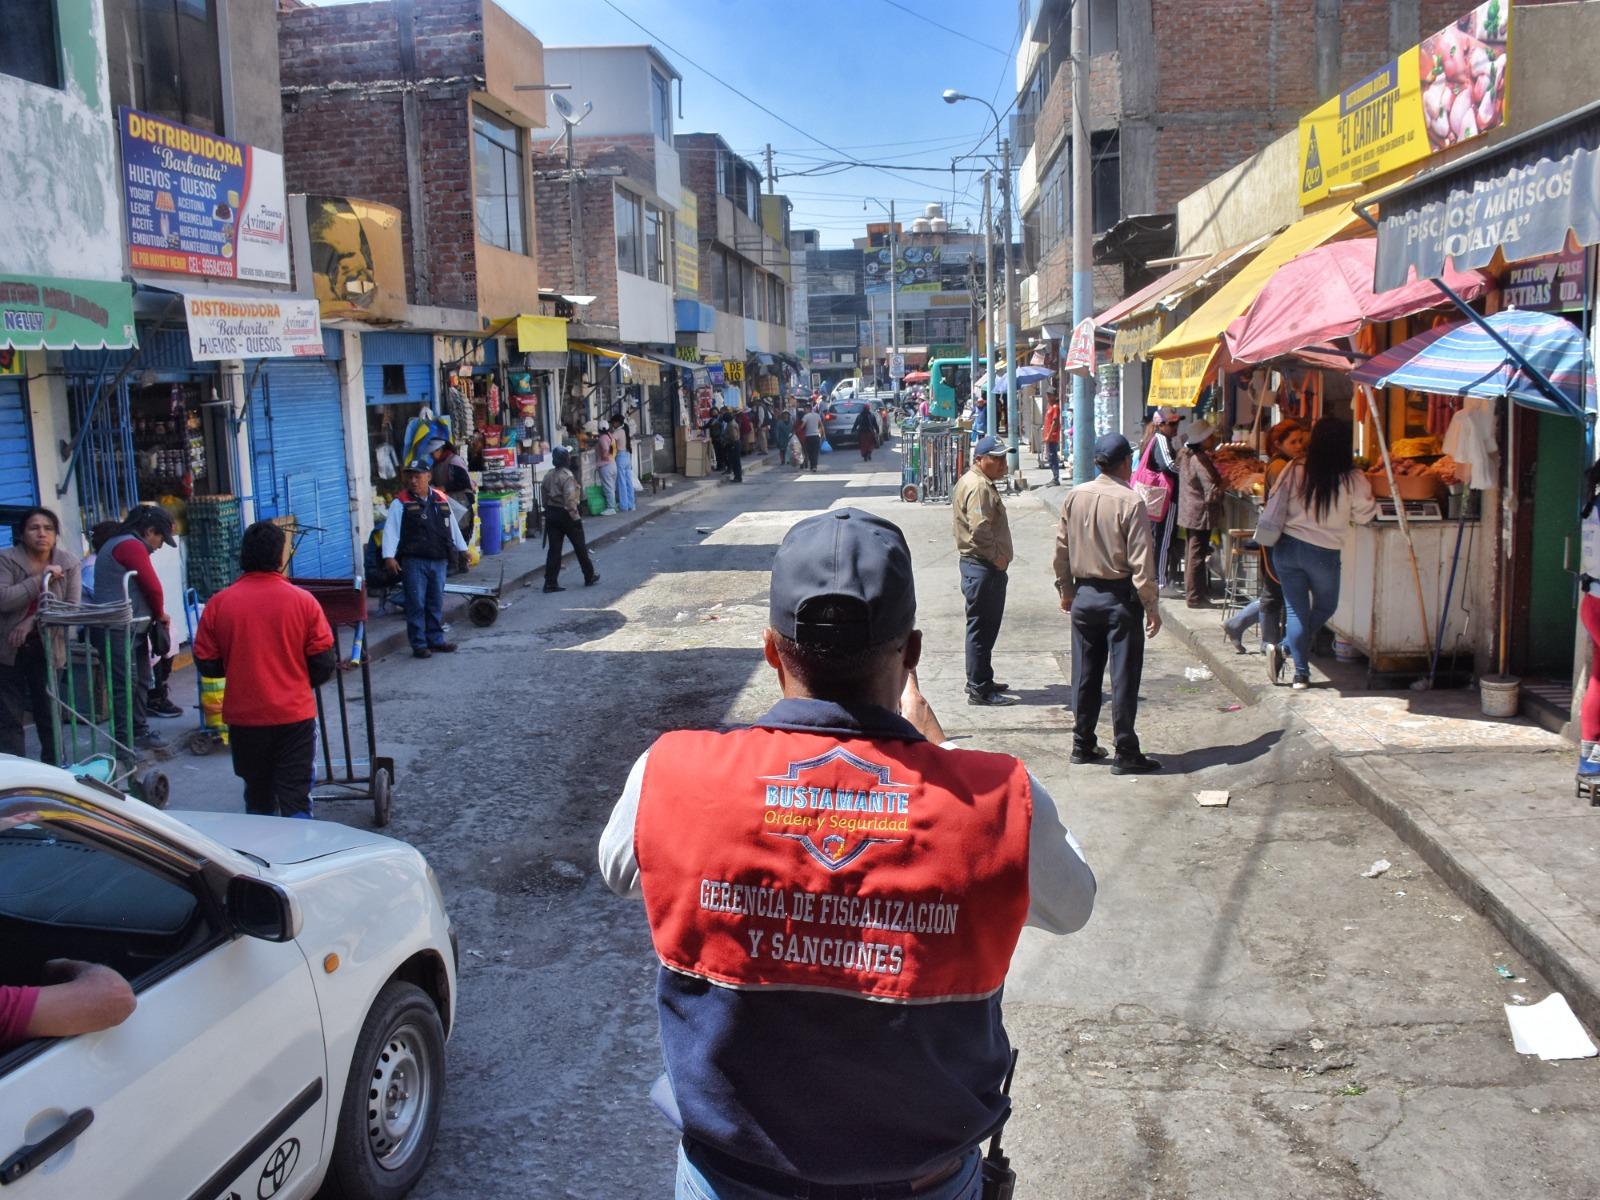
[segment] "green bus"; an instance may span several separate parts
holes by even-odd
[[[933,360],[928,366],[930,395],[929,400],[930,418],[938,420],[955,420],[971,395],[973,381],[972,358],[962,357]],[[978,358],[978,369],[980,376],[987,370],[987,358]]]

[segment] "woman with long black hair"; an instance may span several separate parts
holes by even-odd
[[[1292,686],[1299,691],[1310,686],[1309,662],[1311,642],[1337,608],[1341,573],[1341,552],[1353,523],[1372,522],[1378,511],[1365,475],[1353,467],[1351,426],[1340,419],[1324,417],[1314,424],[1304,460],[1285,470],[1276,485],[1288,492],[1283,534],[1272,552],[1272,567],[1280,580],[1286,609],[1286,641],[1294,666]]]
[[[51,675],[65,667],[67,646],[59,628],[46,632],[36,620],[43,591],[75,605],[81,601],[81,566],[77,558],[59,547],[60,521],[52,510],[36,506],[26,510],[13,529],[14,545],[0,551],[0,752],[22,756],[26,748],[22,712],[31,712],[40,745],[41,762],[60,766],[60,750],[55,741],[49,683]]]

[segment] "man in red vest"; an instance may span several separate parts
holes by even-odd
[[[1023,924],[1062,934],[1082,928],[1092,909],[1096,882],[1046,790],[1015,758],[942,745],[943,735],[913,676],[921,652],[910,551],[897,526],[860,510],[841,509],[803,520],[791,529],[774,557],[765,654],[785,697],[751,727],[731,732],[669,732],[635,763],[600,844],[601,873],[618,895],[644,899],[658,958],[658,1012],[667,1077],[683,1131],[678,1180],[679,1197],[916,1197],[920,1200],[975,1200],[980,1190],[980,1143],[1004,1124],[1009,1045],[1001,1020],[1000,991]]]

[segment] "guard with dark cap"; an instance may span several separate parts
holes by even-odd
[[[1112,774],[1144,774],[1160,770],[1160,762],[1143,754],[1135,728],[1145,640],[1156,635],[1161,624],[1149,514],[1143,499],[1132,489],[1133,451],[1126,437],[1113,433],[1098,438],[1093,459],[1099,473],[1095,479],[1072,489],[1063,502],[1054,558],[1054,574],[1062,611],[1070,614],[1072,630],[1074,745],[1070,762],[1082,765],[1105,759],[1108,752],[1098,745],[1096,729],[1102,705],[1105,669],[1110,659],[1114,748]]]
[[[599,845],[602,876],[617,894],[644,900],[658,960],[658,1018],[667,1075],[652,1093],[682,1128],[676,1195],[761,1200],[797,1197],[977,1200],[980,1145],[1006,1121],[1009,1048],[1001,1017],[1001,986],[1024,923],[1058,934],[1081,929],[1092,911],[1095,881],[1048,793],[1015,757],[950,746],[915,682],[921,649],[910,551],[899,528],[881,517],[844,508],[807,518],[791,528],[774,556],[764,651],[784,697],[749,728],[666,733],[635,763]]]
[[[1007,585],[1007,569],[1014,554],[1005,506],[995,485],[1007,473],[1007,446],[998,437],[988,436],[975,443],[971,467],[956,481],[951,494],[952,517],[967,619],[965,664],[968,704],[997,706],[1014,704],[1017,698],[1007,693],[1007,684],[996,682],[991,659],[1004,615]]]
[[[454,552],[466,552],[467,544],[452,514],[445,494],[431,486],[432,462],[424,456],[406,465],[406,486],[390,504],[382,532],[382,553],[385,567],[400,575],[404,597],[407,631],[414,658],[430,658],[433,654],[455,652],[456,644],[446,640],[443,628],[443,593],[448,564]]]

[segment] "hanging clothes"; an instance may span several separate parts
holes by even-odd
[[[1469,397],[1454,415],[1444,436],[1441,450],[1455,461],[1457,475],[1469,488],[1484,490],[1497,486],[1499,469],[1493,398]]]

